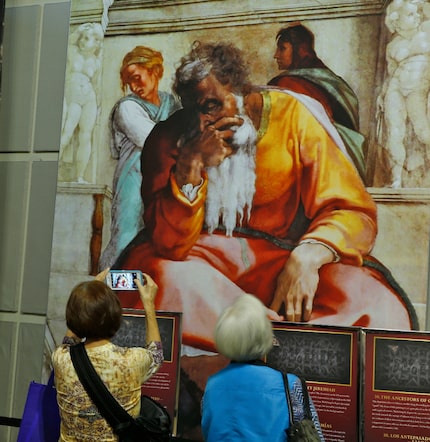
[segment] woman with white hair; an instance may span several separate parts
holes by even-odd
[[[273,332],[267,309],[259,299],[246,293],[240,297],[221,314],[215,329],[215,342],[218,352],[232,361],[229,365],[209,378],[206,386],[202,403],[202,431],[206,442],[251,441],[266,442],[275,442],[288,441],[287,431],[290,424],[290,420],[282,372],[265,365],[263,359],[273,346]],[[287,374],[295,420],[303,420],[303,406],[294,406],[295,402],[302,403],[303,393],[300,379],[292,374]],[[321,440],[324,440],[316,411],[310,398],[311,414]]]

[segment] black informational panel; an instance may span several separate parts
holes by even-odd
[[[275,345],[267,356],[267,364],[284,372],[294,373],[306,379],[310,395],[318,413],[322,429],[326,442],[358,442],[360,431],[359,411],[360,373],[360,345],[361,329],[353,327],[320,326],[299,323],[273,322],[273,329],[276,340]]]
[[[365,350],[364,391],[364,442],[372,442],[400,440],[410,442],[430,440],[430,333],[426,332],[370,330],[365,330]]]
[[[120,329],[112,340],[116,345],[127,347],[141,347],[145,345],[146,339],[146,323],[143,315],[137,315],[136,312],[130,311],[124,314],[122,323]],[[173,356],[172,352],[174,351],[172,341],[175,335],[175,327],[177,319],[175,316],[165,316],[165,314],[157,313],[157,320],[159,327],[163,348],[163,352],[165,361],[171,361]]]
[[[182,333],[181,327],[182,321],[182,313],[178,312],[169,312],[157,311],[156,316],[160,331],[163,348],[164,360],[163,364],[156,374],[146,381],[142,388],[142,392],[156,400],[165,406],[171,416],[173,423],[173,435],[176,435],[177,427],[179,388],[181,339]],[[120,329],[111,341],[117,345],[127,347],[141,347],[145,345],[146,339],[146,329],[145,310],[124,309],[123,320]]]

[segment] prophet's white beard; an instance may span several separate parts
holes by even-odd
[[[257,133],[249,117],[245,115],[239,115],[245,121],[235,132],[232,144],[238,148],[237,152],[224,160],[219,166],[208,168],[208,189],[206,205],[205,221],[210,234],[221,224],[225,227],[227,236],[231,236],[237,223],[241,224],[245,216],[248,221],[251,214],[252,203],[255,191],[256,172],[255,157]],[[241,97],[235,97],[240,101]]]

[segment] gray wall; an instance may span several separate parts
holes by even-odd
[[[0,349],[0,416],[21,418],[29,381],[42,381],[43,355],[48,294],[59,146],[60,138],[63,94],[70,9],[70,0],[6,0],[5,26],[3,40],[3,65],[0,110]],[[17,429],[0,426],[0,441],[16,441]]]

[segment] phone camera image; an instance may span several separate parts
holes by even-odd
[[[144,283],[142,275],[140,271],[110,271],[109,276],[108,285],[114,290],[139,290],[134,280],[137,279]]]

